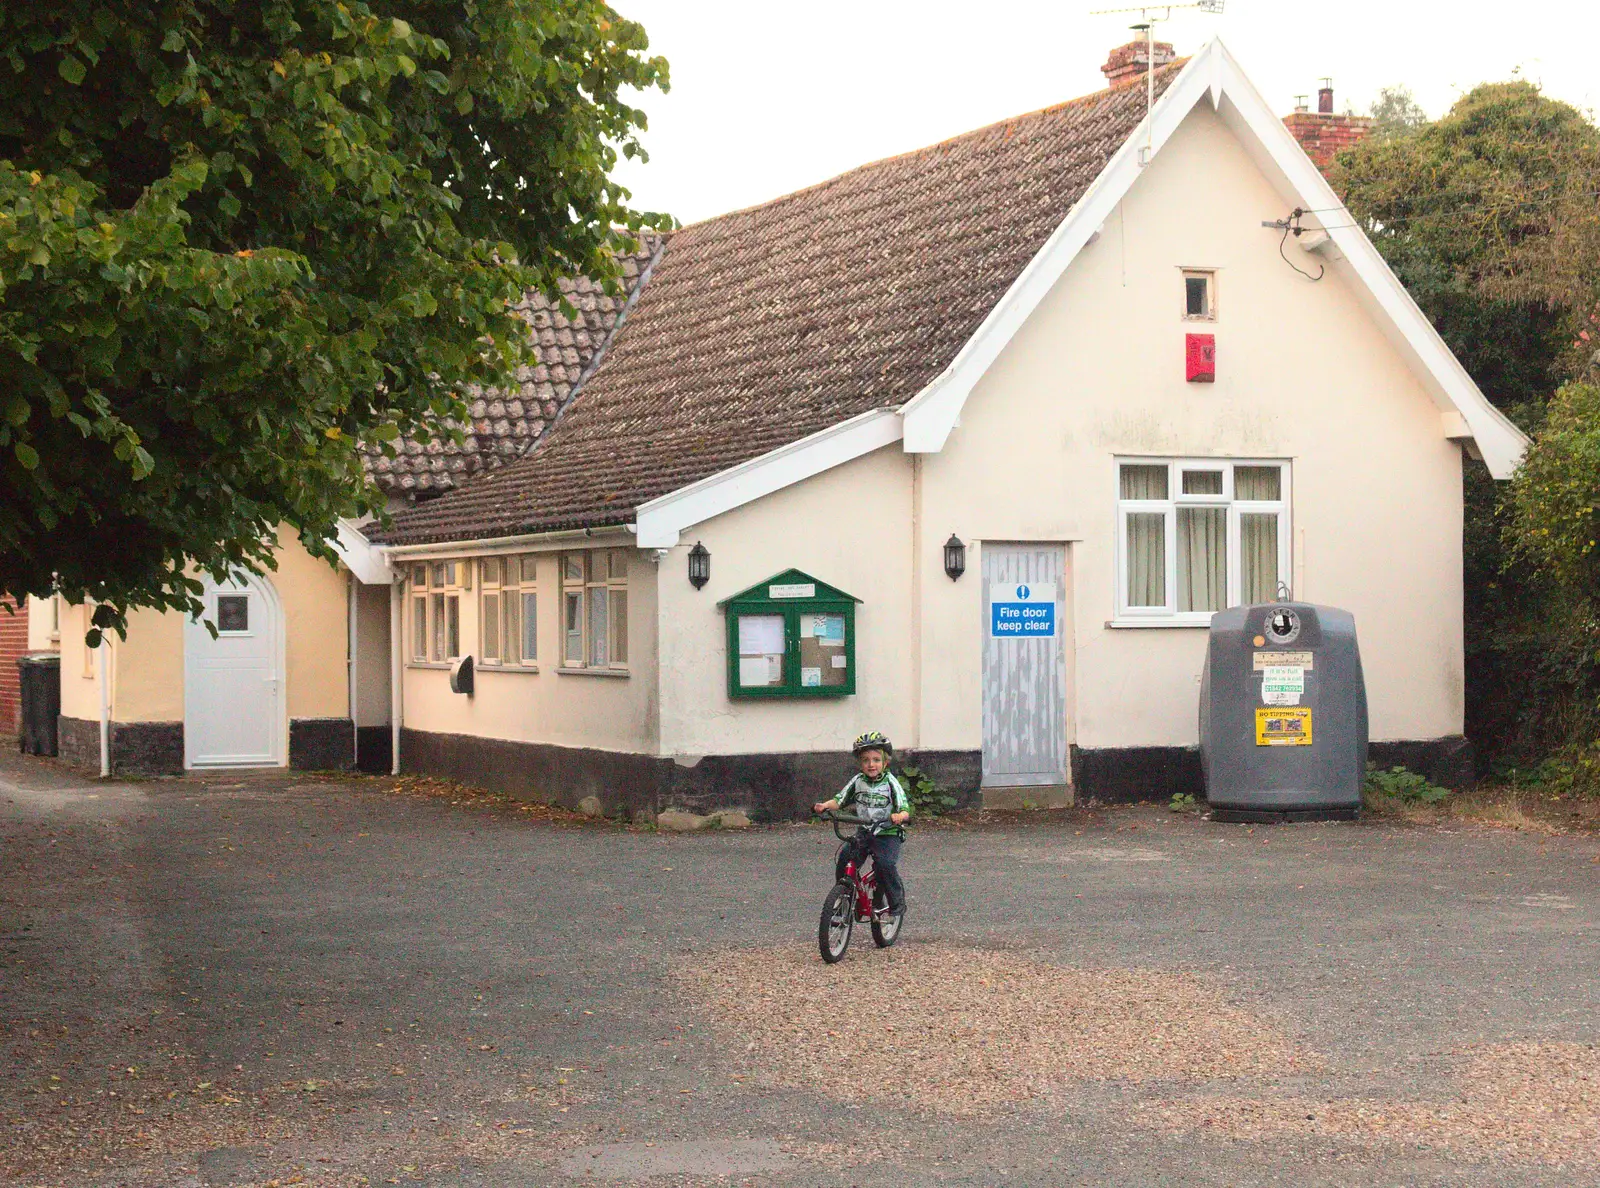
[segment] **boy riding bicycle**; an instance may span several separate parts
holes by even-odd
[[[857,814],[873,823],[860,829],[841,849],[836,865],[836,879],[845,880],[847,863],[854,862],[858,868],[868,854],[872,856],[878,884],[887,896],[889,913],[901,917],[905,908],[904,888],[897,869],[898,858],[905,835],[904,825],[911,818],[910,803],[899,781],[887,770],[893,747],[881,732],[871,731],[856,738],[851,749],[861,769],[833,799],[813,805],[818,814],[854,805]]]

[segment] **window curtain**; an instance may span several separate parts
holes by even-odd
[[[1222,471],[1184,471],[1182,479],[1182,492],[1187,495],[1209,495],[1222,496],[1224,489]]]
[[[608,588],[601,586],[591,586],[588,591],[590,616],[589,621],[589,664],[595,666],[605,666],[609,664],[607,627],[609,610],[608,603]]]
[[[1168,467],[1164,465],[1123,465],[1120,469],[1120,493],[1123,500],[1165,500],[1168,496]]]
[[[524,661],[532,661],[537,659],[537,599],[536,592],[532,590],[524,590],[522,594],[522,616],[521,620],[522,638],[521,656]],[[531,567],[524,569],[525,574],[531,573]]]
[[[500,596],[496,593],[483,593],[482,598],[482,638],[483,659],[487,661],[497,661],[501,660],[499,643],[500,633]]]
[[[504,629],[503,633],[504,651],[503,661],[508,664],[520,663],[523,658],[520,651],[521,635],[519,624],[519,608],[520,594],[515,588],[505,590],[503,607],[504,613]]]
[[[581,666],[584,660],[583,651],[583,593],[579,591],[568,591],[564,593],[565,602],[564,613],[565,648],[564,663],[573,666]]]
[[[1240,517],[1241,580],[1243,601],[1248,604],[1269,602],[1276,599],[1279,579],[1278,564],[1278,514],[1243,513]]]
[[[1226,529],[1227,513],[1225,507],[1183,507],[1178,510],[1178,612],[1219,611],[1226,607],[1227,585]]]
[[[1134,512],[1127,515],[1127,575],[1128,605],[1136,607],[1164,607],[1166,603],[1166,552],[1165,539],[1166,515],[1160,512]]]
[[[1280,469],[1275,466],[1239,466],[1234,469],[1234,499],[1244,501],[1278,501],[1281,497]]]
[[[1167,600],[1166,579],[1166,514],[1162,512],[1130,512],[1126,518],[1127,602],[1131,607],[1165,607]],[[1125,500],[1167,500],[1169,468],[1164,465],[1122,465],[1120,469],[1120,497]]]

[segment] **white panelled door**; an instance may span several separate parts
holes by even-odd
[[[284,643],[282,610],[274,589],[264,577],[241,575],[220,585],[207,578],[202,619],[185,622],[185,746],[187,767],[276,766],[284,764]],[[203,620],[209,620],[218,630],[214,638]]]

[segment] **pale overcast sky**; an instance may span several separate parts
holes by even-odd
[[[669,212],[686,223],[765,201],[863,164],[1101,88],[1099,68],[1111,48],[1128,40],[1137,14],[1090,15],[1094,9],[1121,7],[1117,0],[810,0],[611,0],[620,13],[645,25],[655,51],[671,62],[672,92],[646,95],[648,165],[624,164],[618,175],[643,209]],[[1592,0],[1522,0],[1512,3],[1339,0],[1325,4],[1292,4],[1277,0],[1229,0],[1221,17],[1177,9],[1157,30],[1184,55],[1219,34],[1268,101],[1283,113],[1292,109],[1295,94],[1314,94],[1321,76],[1333,77],[1337,109],[1363,111],[1381,86],[1403,82],[1434,117],[1476,83],[1519,75],[1591,113],[1600,103],[1600,6]]]

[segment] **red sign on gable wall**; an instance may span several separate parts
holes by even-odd
[[[1192,333],[1186,335],[1186,381],[1193,383],[1210,383],[1215,381],[1215,363],[1216,357],[1215,336],[1211,334],[1198,334]]]

